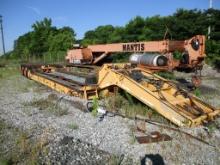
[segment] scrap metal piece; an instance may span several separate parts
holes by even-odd
[[[138,143],[142,144],[147,143],[152,143],[164,141],[169,141],[173,139],[168,135],[166,134],[162,134],[156,131],[153,132],[151,132],[150,135],[142,136],[137,136],[135,137],[138,142]]]

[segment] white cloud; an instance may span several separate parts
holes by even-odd
[[[38,15],[41,15],[41,13],[39,9],[35,7],[29,6],[27,6],[25,7],[31,10]]]

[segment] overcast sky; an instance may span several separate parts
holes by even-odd
[[[53,18],[52,19],[53,26],[61,27],[64,26],[69,26],[74,29],[77,35],[77,39],[83,38],[84,34],[87,30],[91,30],[100,25],[104,25],[109,24],[123,26],[131,19],[138,15],[144,17],[156,15],[160,15],[164,16],[172,14],[179,8],[192,9],[196,8],[199,9],[207,9],[209,5],[209,0],[0,0],[0,13],[3,17],[3,23],[5,39],[6,51],[12,50],[14,41],[17,38],[21,35],[27,32],[32,30],[31,26],[36,20],[41,20],[45,17]],[[220,0],[213,0],[213,5],[215,9],[220,9]],[[0,55],[2,52],[2,42],[0,42]]]

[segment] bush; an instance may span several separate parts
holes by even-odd
[[[98,98],[94,97],[96,98],[94,98],[92,104],[93,102],[92,110],[92,114],[93,116],[97,116],[99,104],[98,106]]]
[[[206,61],[207,63],[213,65],[215,68],[220,69],[220,41],[208,40],[206,43],[206,52],[207,56]]]
[[[201,92],[197,87],[194,91],[194,95],[198,97],[201,97]]]
[[[183,59],[182,58],[182,53],[178,51],[174,51],[173,54],[173,58],[179,60]]]
[[[146,105],[139,101],[139,100],[132,96],[128,93],[123,91],[119,91],[119,93],[116,93],[115,96],[106,98],[105,103],[105,105],[108,111],[110,111],[117,112],[126,116],[127,117],[135,117],[136,115],[147,116],[147,117],[161,120],[162,117],[154,110],[153,110]]]

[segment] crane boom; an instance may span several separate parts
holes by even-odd
[[[159,53],[164,56],[166,56],[168,60],[167,64],[167,68],[171,69],[182,68],[194,68],[199,65],[202,65],[205,55],[205,36],[201,35],[197,35],[187,40],[177,41],[170,40],[154,41],[133,42],[127,43],[100,44],[96,45],[89,45],[85,48],[79,47],[81,48],[69,50],[67,53],[66,59],[71,63],[86,64],[96,64],[100,63],[108,56],[114,53],[132,52],[135,53]],[[181,60],[177,60],[173,58],[173,54],[176,50],[182,55]]]

